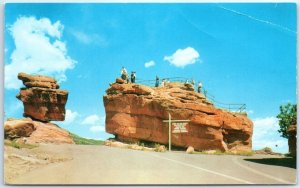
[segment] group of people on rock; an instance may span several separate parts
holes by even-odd
[[[129,77],[127,71],[125,67],[122,67],[121,72],[121,78],[128,83],[129,83]],[[136,77],[136,72],[134,71],[132,71],[130,77],[130,81],[131,83],[135,83]]]
[[[201,93],[202,85],[203,84],[199,81],[198,80],[197,91],[199,93]],[[185,84],[191,84],[193,87],[194,89],[195,85],[195,81],[192,79],[190,83],[189,80],[186,80]]]
[[[127,71],[125,67],[122,67],[121,72],[121,78],[127,83],[135,83],[136,79],[136,72],[134,71],[132,71],[130,77],[130,81],[129,78]],[[156,77],[155,84],[155,87],[160,87],[158,86],[165,87],[166,82],[167,83],[170,83],[170,80],[168,79],[162,79],[161,85],[160,83],[160,79],[157,75]],[[202,85],[203,84],[199,81],[198,80],[197,91],[199,93],[201,93]],[[191,84],[194,89],[195,87],[195,81],[192,79],[189,83],[189,80],[186,80],[185,84]]]
[[[164,86],[168,83],[170,83],[170,80],[168,79],[162,79],[162,81],[160,85],[159,82],[159,78],[160,77],[156,76],[156,80],[155,87],[159,87],[159,85],[162,87],[166,87]]]

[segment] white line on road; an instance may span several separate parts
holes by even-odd
[[[159,156],[154,154],[151,154],[152,156],[166,160],[179,164],[190,167],[200,170],[210,173],[224,177],[230,179],[240,182],[248,184],[254,184],[254,183],[241,179],[230,176],[220,173],[210,170],[206,169],[193,165],[186,163],[171,159],[164,157]]]
[[[235,163],[241,167],[242,167],[248,170],[260,175],[271,179],[282,183],[288,184],[292,184],[294,183],[290,182],[277,178],[261,172],[253,169],[253,168],[246,166],[237,161],[237,158],[235,158],[233,159],[234,163]]]

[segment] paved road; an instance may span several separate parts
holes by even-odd
[[[250,157],[226,155],[215,155],[187,154],[183,152],[167,152],[163,153],[139,151],[101,146],[83,146],[66,145],[57,147],[64,147],[71,154],[73,159],[68,161],[49,165],[39,169],[34,170],[16,179],[13,183],[20,184],[294,184],[296,181],[296,169],[290,168],[256,163],[243,160],[246,158],[268,158],[271,156],[266,156],[258,155]]]

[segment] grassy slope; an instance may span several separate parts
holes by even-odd
[[[88,139],[84,138],[72,133],[69,134],[72,136],[72,137],[75,143],[75,144],[82,145],[101,145],[105,142],[101,140]]]

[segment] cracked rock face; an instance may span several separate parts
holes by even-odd
[[[162,121],[168,119],[168,113],[171,113],[172,119],[183,120],[190,120],[186,126],[188,133],[171,133],[172,145],[187,148],[190,146],[197,150],[248,151],[252,151],[252,142],[253,122],[244,115],[236,113],[231,113],[224,110],[218,109],[201,94],[192,91],[181,83],[168,83],[165,87],[151,88],[146,86],[134,84],[123,84],[113,83],[107,90],[107,95],[103,96],[106,114],[106,131],[117,136],[120,140],[127,141],[150,141],[168,145],[168,124]],[[171,129],[174,130],[174,125]]]
[[[24,117],[29,117],[38,120],[46,122],[53,120],[54,121],[63,121],[65,118],[65,107],[68,97],[68,92],[64,90],[58,90],[59,86],[56,81],[56,80],[50,77],[38,75],[30,75],[23,73],[19,73],[18,78],[23,81],[23,83],[27,88],[21,88],[20,92],[16,97],[23,102],[24,108]]]

